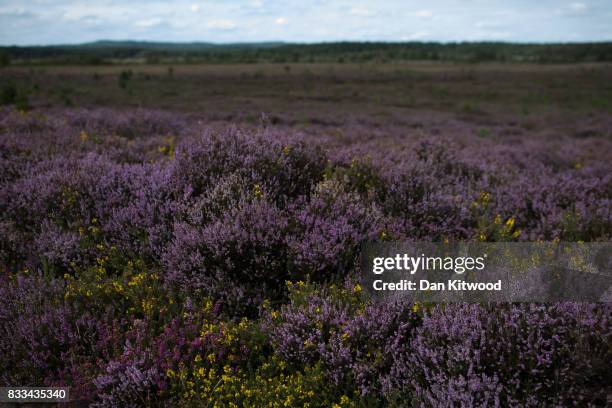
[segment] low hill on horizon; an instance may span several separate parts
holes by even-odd
[[[127,40],[123,41],[101,40],[95,42],[72,45],[10,46],[0,47],[1,58],[5,66],[9,63],[64,64],[106,64],[124,60],[136,60],[149,63],[246,63],[269,62],[273,63],[310,62],[382,62],[412,60],[435,60],[469,62],[501,61],[505,62],[571,63],[576,62],[612,62],[612,42],[580,43],[554,43],[548,44],[530,43],[480,42],[442,43],[434,42],[338,42],[301,44],[280,42],[230,43],[223,44],[207,42],[156,42]]]

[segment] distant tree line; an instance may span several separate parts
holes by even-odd
[[[547,44],[519,44],[498,42],[450,43],[418,42],[394,43],[370,42],[344,42],[309,44],[263,43],[241,44],[181,43],[118,42],[103,41],[89,44],[65,46],[0,47],[0,62],[6,66],[11,60],[15,63],[103,64],[126,60],[139,60],[149,63],[256,63],[260,62],[281,63],[304,62],[383,62],[413,60],[436,60],[466,62],[484,62],[488,61],[517,62],[559,63],[612,61],[612,42]]]

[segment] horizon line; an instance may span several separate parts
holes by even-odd
[[[131,43],[152,44],[175,45],[194,45],[198,44],[216,46],[241,45],[273,44],[286,45],[308,45],[331,44],[345,43],[360,44],[438,44],[442,45],[459,44],[498,44],[521,45],[577,45],[600,44],[612,43],[612,39],[606,40],[580,41],[518,41],[496,40],[451,40],[447,41],[421,40],[341,40],[319,41],[287,41],[283,40],[249,41],[223,42],[198,40],[190,41],[163,41],[132,39],[122,39],[118,40],[101,38],[97,40],[85,42],[73,43],[20,44],[4,44],[0,43],[0,47],[5,48],[52,47],[74,47],[90,45],[101,43]]]

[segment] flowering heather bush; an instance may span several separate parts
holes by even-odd
[[[359,284],[339,288],[335,286],[320,290],[315,286],[301,281],[295,284],[290,283],[290,303],[282,307],[280,311],[272,311],[269,316],[268,324],[275,353],[287,362],[300,366],[320,365],[326,379],[336,385],[340,391],[354,397],[375,400],[380,397],[382,389],[381,384],[387,381],[385,377],[389,374],[395,355],[390,353],[391,349],[408,343],[420,319],[411,305],[391,304],[369,304],[365,302]]]
[[[0,289],[0,352],[2,356],[3,366],[0,378],[1,384],[21,384],[25,386],[72,386],[76,399],[88,399],[94,396],[92,382],[98,369],[97,361],[107,359],[118,338],[113,317],[107,313],[93,313],[64,299],[65,283],[56,279],[48,280],[39,276],[19,276],[10,282],[4,277]]]
[[[293,273],[293,279],[308,276],[313,280],[330,280],[337,279],[355,268],[359,244],[365,240],[374,239],[384,227],[381,214],[372,206],[364,205],[357,196],[343,192],[335,182],[324,181],[317,185],[308,203],[297,202],[291,212],[291,223],[293,230],[288,238],[290,269]]]
[[[612,388],[610,366],[612,338],[610,305],[425,305],[372,303],[356,283],[360,244],[366,241],[405,240],[531,241],[536,240],[609,241],[612,231],[612,170],[609,160],[612,142],[604,138],[546,140],[519,136],[483,138],[456,129],[457,135],[409,135],[394,127],[376,129],[375,137],[357,121],[330,136],[311,129],[312,136],[274,128],[225,128],[202,123],[194,116],[144,110],[77,109],[19,112],[2,108],[0,120],[0,385],[70,385],[75,402],[105,407],[126,406],[464,406],[604,406]]]
[[[177,148],[176,159],[172,164],[172,185],[181,193],[191,196],[198,196],[203,193],[220,178],[232,173],[237,173],[249,184],[266,190],[271,200],[278,204],[286,203],[287,200],[309,194],[313,184],[320,180],[326,163],[320,149],[308,147],[303,143],[281,135],[245,134],[237,130],[231,130],[224,135],[209,133],[194,141],[183,144]]]
[[[287,247],[284,237],[287,233],[288,220],[279,209],[262,198],[256,198],[250,202],[241,199],[234,208],[229,208],[223,215],[203,226],[176,225],[174,238],[166,254],[167,279],[171,284],[177,283],[183,291],[196,290],[200,289],[209,294],[216,293],[223,302],[232,306],[257,307],[263,300],[263,296],[278,297],[284,282],[289,276],[287,265]]]
[[[275,352],[286,361],[302,367],[320,363],[325,377],[345,393],[362,402],[386,400],[390,404],[405,406],[414,403],[430,406],[526,406],[588,404],[604,404],[610,386],[608,361],[611,350],[610,309],[608,305],[581,305],[566,303],[549,306],[537,305],[453,305],[441,306],[422,312],[419,305],[383,304],[370,304],[362,299],[360,286],[323,289],[299,282],[291,285],[290,304],[270,313],[268,323]]]
[[[605,362],[610,356],[610,306],[559,304],[553,306],[535,305],[508,306],[452,305],[435,308],[425,316],[409,348],[391,351],[395,358],[390,378],[393,385],[391,389],[402,390],[431,406],[459,405],[464,406],[555,406],[605,404],[610,385],[609,368]],[[400,391],[397,398],[403,398]]]

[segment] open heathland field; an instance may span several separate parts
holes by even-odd
[[[549,304],[380,304],[372,301],[360,284],[359,255],[361,243],[375,241],[604,241],[612,237],[612,65],[605,63],[561,64],[414,62],[389,63],[327,63],[53,66],[11,66],[0,69],[0,280],[0,386],[70,386],[73,403],[103,407],[174,406],[446,407],[451,406],[605,406],[612,391],[612,310],[610,304],[561,303]]]

